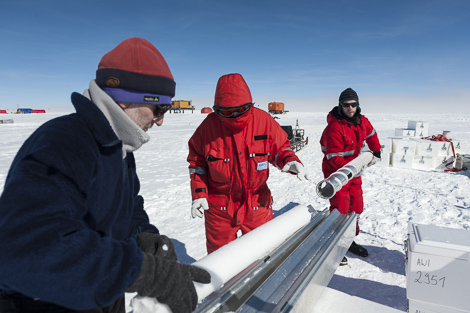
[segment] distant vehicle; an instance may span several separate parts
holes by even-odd
[[[193,114],[193,112],[195,108],[196,107],[191,104],[192,102],[189,100],[175,100],[171,102],[171,107],[169,111],[170,114],[173,110],[174,113],[184,113],[185,110],[191,110]]]
[[[268,105],[268,112],[272,114],[284,114],[288,112],[289,111],[284,110],[285,105],[281,102],[270,102]]]
[[[296,152],[304,148],[308,143],[308,136],[305,140],[304,135],[304,129],[300,129],[299,124],[298,126],[298,121],[297,119],[295,128],[293,130],[293,127],[289,125],[290,126],[281,126],[282,129],[287,133],[288,139],[290,142],[291,147],[294,152]]]
[[[16,114],[23,114],[40,113],[45,113],[47,112],[43,109],[39,109],[23,108],[18,108],[16,112]]]
[[[18,108],[16,114],[28,114],[32,113],[33,110],[30,108]]]

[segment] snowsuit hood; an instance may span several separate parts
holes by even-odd
[[[214,102],[214,106],[229,107],[229,108],[241,106],[248,103],[252,103],[252,98],[250,90],[241,74],[236,73],[234,74],[229,74],[221,76],[218,81],[216,88]],[[239,132],[247,126],[252,119],[252,115],[253,107],[250,110],[241,116],[236,118],[226,118],[218,116],[225,125],[235,133]]]

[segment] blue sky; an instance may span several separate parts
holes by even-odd
[[[197,108],[212,106],[217,78],[228,73],[242,73],[249,86],[256,105],[266,110],[269,101],[285,101],[287,111],[327,111],[336,104],[341,91],[350,86],[358,92],[363,112],[417,113],[470,112],[470,0],[435,1],[431,0],[383,1],[379,0],[281,1],[274,0],[204,1],[195,0],[129,1],[0,0],[0,109],[15,110],[17,106],[50,109],[59,107],[70,108],[69,102],[71,91],[83,92],[94,77],[100,58],[124,39],[136,36],[149,40],[162,52],[177,82],[176,99],[191,99]]]

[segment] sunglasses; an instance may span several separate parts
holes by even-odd
[[[167,104],[163,105],[154,105],[154,108],[153,113],[155,117],[160,117],[164,115],[171,107],[171,105]]]
[[[348,103],[343,103],[345,102],[341,103],[341,106],[344,108],[346,108],[350,106],[353,108],[356,108],[359,104],[358,102]]]
[[[218,106],[216,105],[213,107],[216,114],[222,117],[229,118],[233,118],[238,117],[250,110],[250,109],[253,105],[253,103],[248,103],[241,106],[231,108]]]

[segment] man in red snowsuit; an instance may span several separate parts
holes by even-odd
[[[380,156],[381,146],[375,130],[367,118],[360,114],[359,99],[357,94],[352,88],[348,88],[341,93],[339,100],[339,105],[334,107],[329,113],[327,119],[328,124],[323,133],[320,142],[324,156],[322,164],[322,170],[325,178],[357,157],[360,153],[362,148],[366,143],[374,155],[374,159],[369,164],[369,166],[375,163]],[[355,212],[357,216],[356,235],[359,235],[359,217],[363,210],[362,183],[361,176],[359,175],[352,179],[330,199],[330,210],[337,209],[342,214],[347,214],[350,212]],[[353,241],[349,251],[363,257],[368,255],[367,250]],[[347,263],[347,259],[342,260]]]
[[[291,148],[286,133],[268,113],[253,106],[251,93],[241,74],[228,74],[219,78],[215,92],[214,113],[209,114],[196,130],[189,142],[189,153],[188,158],[191,182],[192,202],[192,217],[202,217],[203,208],[205,211],[206,246],[209,253],[237,238],[238,229],[244,234],[267,222],[273,218],[271,193],[266,183],[269,176],[269,163],[286,172],[296,174],[300,180],[308,179],[305,169]]]

